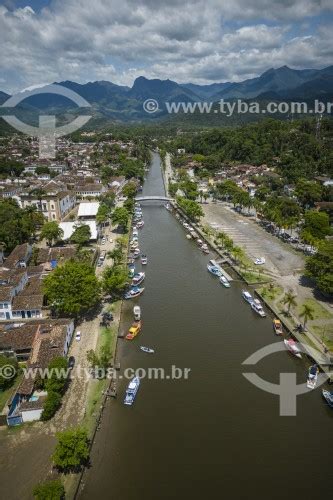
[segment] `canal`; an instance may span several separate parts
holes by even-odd
[[[297,398],[297,417],[280,417],[278,397],[254,387],[241,374],[245,371],[254,371],[265,380],[278,384],[281,372],[295,372],[299,383],[304,382],[308,366],[305,360],[297,360],[286,352],[269,355],[253,367],[246,368],[241,364],[248,356],[264,346],[282,340],[273,335],[271,318],[259,319],[241,297],[242,283],[235,281],[229,290],[224,288],[205,270],[209,257],[203,255],[192,241],[187,241],[183,227],[160,203],[150,203],[143,207],[145,226],[139,233],[140,249],[150,257],[146,269],[145,292],[139,300],[143,315],[143,331],[133,342],[119,341],[122,368],[121,373],[128,367],[138,368],[159,367],[171,375],[171,365],[191,369],[188,380],[153,380],[143,379],[134,406],[123,406],[123,397],[128,381],[118,381],[118,398],[107,403],[92,452],[92,465],[85,475],[80,499],[111,498],[122,500],[186,499],[223,497],[235,499],[300,498],[306,499],[331,494],[329,452],[332,445],[332,414],[321,398],[321,388]],[[155,154],[144,188],[144,195],[164,194],[159,156]],[[131,324],[133,301],[126,302],[122,328],[126,329]],[[156,351],[154,355],[143,354],[138,345],[153,347]]]

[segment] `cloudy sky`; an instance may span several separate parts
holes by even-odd
[[[0,90],[12,92],[36,85],[65,80],[81,82],[104,80],[131,86],[135,78],[140,75],[152,78],[169,78],[179,82],[208,83],[226,81],[237,81],[253,77],[270,68],[286,65],[296,68],[320,68],[333,64],[333,0],[106,0],[0,0]]]

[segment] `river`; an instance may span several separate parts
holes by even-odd
[[[323,401],[319,390],[297,397],[297,417],[279,417],[279,397],[253,387],[242,375],[242,371],[254,371],[264,379],[278,384],[280,372],[295,372],[299,383],[304,382],[308,366],[305,360],[297,360],[285,351],[268,356],[254,367],[245,368],[242,363],[249,355],[268,344],[282,341],[273,334],[271,318],[259,319],[241,297],[242,283],[234,281],[230,289],[223,288],[205,269],[209,257],[203,255],[192,241],[187,241],[183,227],[159,202],[143,205],[145,225],[139,234],[140,248],[150,258],[146,269],[145,292],[139,301],[143,314],[143,331],[133,342],[119,341],[122,368],[163,367],[170,374],[172,365],[191,369],[188,380],[153,380],[143,379],[134,406],[123,406],[123,397],[128,380],[118,381],[118,399],[107,403],[92,451],[92,467],[86,472],[80,499],[111,498],[122,500],[189,499],[223,497],[235,499],[300,498],[306,499],[331,494],[329,452],[333,442],[331,427],[333,414]],[[147,175],[143,195],[164,195],[159,156],[154,154],[151,170]],[[122,326],[125,330],[132,321],[132,301],[126,303]],[[141,344],[156,348],[155,355],[144,354],[138,348]]]

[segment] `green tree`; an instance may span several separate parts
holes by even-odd
[[[49,392],[53,391],[54,392],[61,394],[64,392],[67,383],[68,377],[68,363],[66,358],[62,357],[55,357],[48,365],[48,373],[49,373],[48,377],[45,381],[45,389]]]
[[[310,210],[305,212],[304,221],[301,234],[303,238],[304,235],[308,241],[309,235],[315,240],[321,240],[325,238],[331,232],[330,228],[329,215],[324,212],[319,212],[315,210]]]
[[[98,224],[105,224],[107,221],[109,217],[111,212],[111,208],[107,205],[103,203],[101,203],[98,210],[96,217],[96,220]]]
[[[296,307],[297,303],[295,299],[296,299],[296,296],[290,289],[284,296],[282,300],[283,304],[287,305],[287,314],[290,315],[290,311],[291,307]]]
[[[59,313],[63,313],[76,316],[90,309],[96,305],[100,299],[100,285],[95,275],[94,268],[90,265],[84,262],[79,262],[74,260],[70,260],[63,265],[57,267],[51,274],[47,276],[43,282],[44,292],[50,305]]]
[[[196,222],[200,220],[200,219],[204,214],[202,209],[200,205],[196,202],[192,200],[189,200],[183,197],[177,197],[177,202],[179,206],[189,218],[191,221]]]
[[[107,267],[103,274],[103,288],[105,292],[113,296],[117,297],[121,296],[126,289],[128,285],[128,274],[127,270],[123,267],[119,266],[115,266],[111,267]]]
[[[55,451],[52,457],[54,465],[61,471],[68,472],[72,471],[74,472],[79,470],[83,465],[87,463],[89,456],[89,443],[86,429],[78,428],[76,429],[71,429],[57,434],[57,438],[58,440]]]
[[[64,234],[63,230],[62,230],[59,225],[56,221],[52,221],[50,222],[46,222],[43,226],[40,235],[40,240],[46,239],[48,243],[49,247],[50,246],[55,242],[56,242],[62,238]]]
[[[126,230],[128,223],[129,219],[129,215],[130,215],[128,211],[125,207],[117,207],[113,212],[111,216],[112,222],[120,227],[124,230]]]
[[[33,491],[33,495],[36,500],[64,500],[65,496],[65,490],[60,480],[49,480],[51,481],[46,481],[39,484],[34,487]]]
[[[306,274],[315,280],[317,286],[322,293],[333,295],[333,243],[332,239],[327,241],[322,241],[319,246],[317,253],[309,258],[306,263]]]
[[[122,189],[122,195],[128,198],[134,198],[137,192],[137,187],[135,183],[133,182],[128,182]]]
[[[304,319],[303,327],[305,328],[306,324],[308,320],[313,320],[314,318],[314,308],[307,304],[303,304],[301,314],[300,312],[300,317],[303,317]]]
[[[80,247],[81,247],[89,242],[91,237],[91,233],[89,225],[87,225],[83,224],[76,227],[75,230],[71,236],[70,239],[71,242],[76,244]]]
[[[60,407],[61,405],[62,396],[58,392],[50,391],[49,391],[45,400],[41,417],[41,420],[44,421],[50,420],[55,414]]]
[[[0,355],[0,391],[3,391],[12,385],[16,377],[18,370],[18,364],[16,358],[9,358],[6,356]]]

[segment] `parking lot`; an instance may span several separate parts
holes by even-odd
[[[222,231],[232,238],[235,244],[243,248],[248,256],[254,260],[259,257],[264,257],[266,261],[265,267],[274,274],[284,276],[292,274],[296,270],[304,268],[304,259],[303,255],[295,250],[290,244],[286,243],[267,231],[253,220],[253,218],[244,216],[236,212],[229,206],[216,203],[202,204],[204,215],[203,224],[214,224],[217,230]]]

